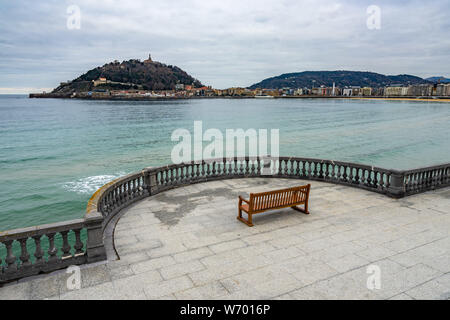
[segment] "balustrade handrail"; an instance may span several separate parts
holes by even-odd
[[[0,242],[12,240],[18,240],[27,237],[41,236],[52,233],[57,233],[67,231],[78,228],[84,228],[85,224],[85,219],[74,219],[74,220],[59,222],[48,224],[23,228],[14,229],[6,231],[0,231]]]
[[[441,164],[427,167],[414,169],[405,170],[401,171],[403,174],[408,175],[408,174],[424,172],[433,170],[446,169],[450,168],[450,163],[446,163],[448,164]]]
[[[88,202],[84,218],[39,226],[0,232],[0,254],[2,244],[6,246],[7,257],[0,256],[0,283],[40,273],[53,271],[71,264],[84,264],[106,259],[105,240],[105,228],[122,209],[141,199],[170,189],[195,183],[224,179],[252,177],[279,178],[291,178],[320,181],[346,185],[379,193],[395,198],[399,198],[413,194],[450,186],[450,164],[446,164],[410,170],[401,170],[387,169],[356,163],[311,158],[289,157],[251,157],[247,156],[204,160],[156,167],[148,167],[139,172],[133,173],[116,179],[97,190]],[[48,260],[45,260],[40,245],[42,236],[47,236],[49,243]],[[29,240],[37,243],[34,254],[36,261],[31,261],[27,246]],[[70,231],[76,234],[76,242],[71,250],[67,236]],[[20,243],[21,249],[20,258],[14,255],[12,248],[14,242]],[[62,236],[63,242],[60,248],[56,247],[54,241],[56,233]],[[86,244],[80,242],[80,229],[87,229]],[[269,162],[275,170],[269,174],[262,174]],[[55,252],[61,250],[64,259],[59,258]],[[70,251],[75,249],[75,255]]]

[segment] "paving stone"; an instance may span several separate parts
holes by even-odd
[[[172,265],[176,263],[173,257],[169,256],[165,256],[163,257],[155,258],[145,261],[134,264],[131,265],[131,268],[135,274],[138,274],[144,272],[161,268],[167,266]]]
[[[412,297],[404,293],[402,293],[393,297],[389,298],[389,300],[415,300]]]
[[[228,294],[228,291],[224,287],[219,281],[215,281],[205,285],[196,287],[186,290],[178,292],[174,294],[177,299],[184,300],[205,300],[218,298]]]
[[[428,300],[450,300],[450,274],[446,274],[436,278],[430,281],[425,283],[406,291],[406,294],[415,299]]]
[[[150,284],[155,283],[162,281],[162,278],[159,272],[155,271],[148,271],[141,273],[125,278],[118,279],[113,281],[114,290],[116,294],[126,299],[137,300],[142,300],[147,298],[144,291]]]
[[[327,264],[333,268],[334,269],[341,273],[366,265],[370,262],[369,261],[356,255],[352,254],[350,254],[337,259],[328,261]]]
[[[191,288],[194,286],[191,280],[186,276],[181,277],[172,279],[150,284],[145,287],[144,291],[148,299],[153,299],[171,294]]]
[[[128,277],[134,275],[134,273],[131,267],[128,265],[123,266],[119,267],[109,268],[109,265],[107,265],[111,278],[112,281]]]
[[[180,263],[183,262],[187,262],[193,260],[200,259],[215,254],[207,247],[203,247],[201,248],[195,249],[183,252],[176,254],[173,256],[176,261]]]
[[[315,282],[326,279],[338,274],[338,271],[326,264],[321,262],[312,262],[297,269],[297,271],[292,274],[295,278],[301,282],[304,286],[309,285]]]
[[[357,251],[355,254],[371,262],[376,261],[392,256],[396,254],[396,252],[394,251],[381,246],[372,246],[360,251]],[[359,246],[361,246],[361,243],[358,243]]]
[[[88,287],[93,286],[107,282],[111,282],[111,276],[108,269],[106,265],[101,265],[97,266],[84,268],[81,269],[81,286],[84,288]]]
[[[186,262],[178,264],[172,265],[167,266],[160,269],[160,272],[164,279],[169,279],[179,277],[187,274],[196,272],[205,269],[205,266],[197,260],[193,260],[193,261]]]
[[[61,281],[60,277],[52,276],[48,277],[45,277],[31,281],[30,282],[30,299],[35,300],[41,300],[52,297],[59,297],[60,293]]]
[[[104,283],[94,286],[77,290],[70,291],[61,295],[59,300],[114,300],[119,298],[115,291],[111,282],[107,282],[109,283]]]
[[[26,282],[24,283],[8,284],[2,287],[0,287],[0,300],[26,300],[30,299],[31,295],[31,286],[30,282]]]
[[[244,247],[248,246],[247,245],[244,241],[240,240],[232,240],[234,241],[229,241],[220,243],[213,245],[210,246],[210,248],[213,252],[218,253],[219,253],[236,249]]]
[[[427,282],[441,275],[442,273],[425,265],[419,264],[412,267],[399,272],[394,275],[384,276],[382,278],[382,289],[380,290],[380,294],[384,298],[388,298],[397,295],[401,293],[406,292],[411,289]]]

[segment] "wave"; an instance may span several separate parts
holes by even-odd
[[[75,181],[64,183],[62,187],[66,190],[70,192],[75,192],[79,194],[92,194],[96,191],[101,187],[111,181],[121,176],[125,176],[125,173],[119,173],[115,175],[104,175],[92,176],[79,179]]]

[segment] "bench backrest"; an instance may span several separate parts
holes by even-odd
[[[250,205],[252,211],[256,211],[269,209],[292,205],[292,206],[302,204],[306,201],[309,195],[310,185],[308,185],[273,191],[260,193],[251,193],[249,201]]]

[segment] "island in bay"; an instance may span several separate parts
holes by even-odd
[[[309,71],[284,74],[266,79],[247,87],[235,87],[223,89],[218,89],[204,85],[179,67],[154,61],[150,54],[146,60],[133,59],[120,62],[116,60],[88,71],[75,79],[67,82],[63,82],[50,93],[31,93],[30,98],[66,98],[112,100],[135,100],[179,98],[208,98],[221,97],[244,98],[346,98],[350,97],[381,98],[448,99],[450,95],[450,80],[443,77],[432,77],[425,79],[415,76],[406,74],[400,75],[385,75],[377,73],[364,71]]]

